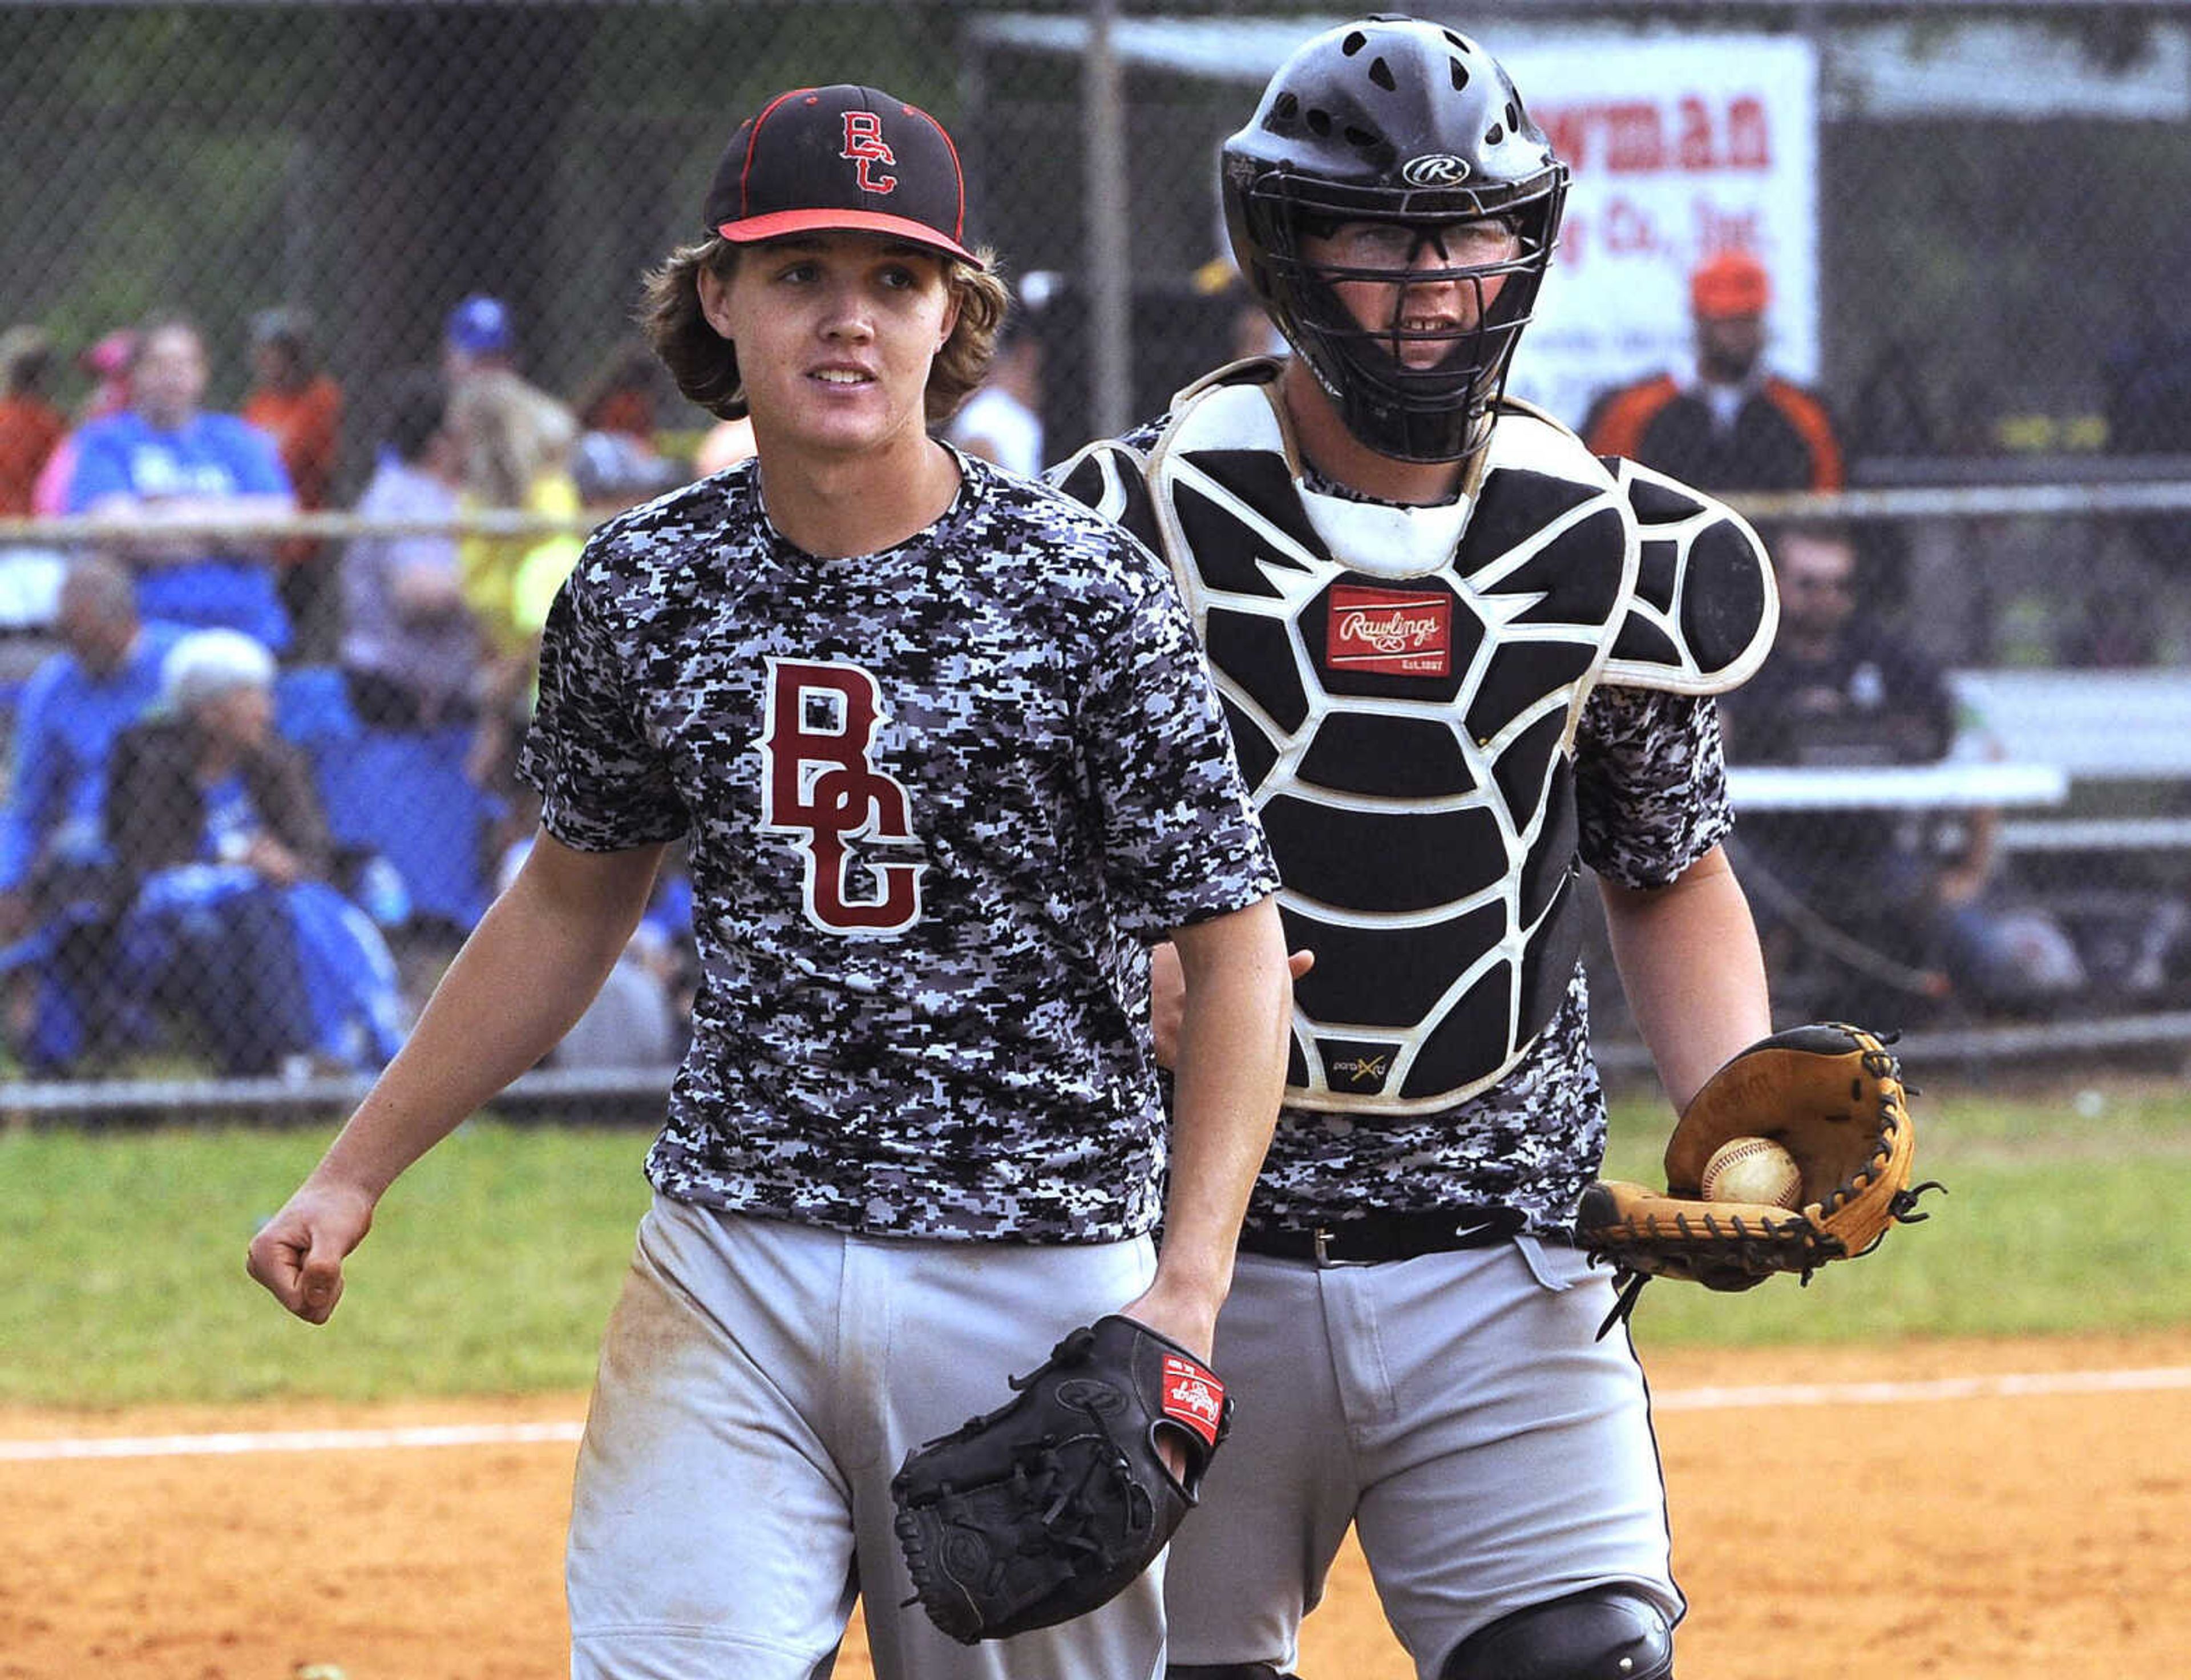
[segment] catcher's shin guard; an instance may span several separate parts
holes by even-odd
[[[1632,1590],[1600,1586],[1511,1613],[1471,1634],[1449,1654],[1440,1671],[1439,1680],[1673,1680],[1673,1649],[1671,1625],[1656,1605]]]

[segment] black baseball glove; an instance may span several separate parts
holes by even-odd
[[[896,1528],[919,1601],[942,1632],[966,1644],[1058,1624],[1105,1603],[1141,1575],[1193,1505],[1209,1461],[1230,1427],[1231,1404],[1218,1377],[1185,1349],[1135,1321],[1113,1314],[1067,1335],[1046,1364],[1024,1378],[1009,1378],[1016,1399],[911,1452],[891,1484]],[[1183,1480],[1171,1475],[1158,1448],[1166,1438],[1179,1443],[1187,1467]]]

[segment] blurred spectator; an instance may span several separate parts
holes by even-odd
[[[102,806],[106,769],[114,743],[156,701],[163,657],[181,633],[174,626],[139,624],[128,571],[111,560],[92,555],[72,561],[60,589],[55,627],[62,645],[30,677],[17,713],[7,807],[0,816],[0,943],[22,938],[9,952],[9,1039],[26,1065],[50,1072],[124,1048],[141,1036],[141,1019],[116,981],[115,920],[120,911],[117,869],[105,836]]]
[[[1996,877],[1995,812],[1898,812],[1864,809],[1745,815],[1736,833],[1769,954],[1784,973],[1819,925],[1881,960],[1870,974],[1851,971],[1851,994],[1811,1001],[1857,1020],[1906,1016],[1910,1000],[1878,995],[1879,977],[1895,971],[1943,975],[1951,992],[1983,1011],[2029,1014],[2085,988],[2087,977],[2068,937],[2042,913],[2013,903]],[[1719,701],[1731,762],[1858,767],[1938,761],[1948,756],[1956,735],[1954,706],[1942,671],[1928,654],[1892,633],[1859,606],[1857,548],[1846,529],[1824,525],[1784,527],[1768,538],[1780,587],[1783,615],[1773,652],[1756,676]]]
[[[38,475],[68,430],[64,416],[50,400],[49,391],[54,359],[51,341],[37,327],[21,326],[0,333],[0,516],[26,516],[31,512],[33,487]]]
[[[583,514],[596,523],[653,498],[684,481],[684,476],[673,464],[624,433],[591,430],[579,439],[573,453],[572,481]],[[574,538],[538,542],[526,555],[512,583],[511,622],[521,638],[529,676],[552,602],[583,550],[581,538]],[[520,709],[529,715],[529,692]]]
[[[481,293],[468,295],[453,306],[445,322],[443,344],[443,373],[452,387],[478,371],[513,368],[516,338],[508,306],[499,299]]]
[[[288,1072],[302,1059],[367,1068],[392,1056],[401,1035],[395,964],[373,922],[327,884],[333,849],[304,755],[273,733],[275,662],[267,648],[236,630],[208,629],[183,636],[162,664],[162,710],[123,734],[115,746],[105,800],[105,824],[131,894],[120,935],[126,960],[154,1001],[190,1021],[224,1074]]]
[[[574,511],[574,493],[567,490],[569,451],[581,428],[570,407],[525,379],[518,370],[515,333],[508,306],[495,297],[475,293],[453,308],[445,325],[444,372],[452,396],[452,418],[465,446],[465,479],[469,505],[558,513]],[[521,550],[468,545],[466,561],[468,588],[476,570],[487,574],[482,584],[490,599],[474,602],[492,641],[502,614],[499,598]],[[504,555],[498,562],[487,558],[498,551]]]
[[[560,432],[566,441],[580,430],[576,418],[566,405],[523,378],[519,371],[516,336],[508,306],[499,299],[485,294],[472,294],[453,308],[445,324],[443,372],[453,395],[462,396],[472,384],[484,383],[498,388],[497,401],[502,407],[529,411],[521,422],[527,432],[544,436]]]
[[[1846,477],[1841,448],[1827,409],[1818,396],[1767,371],[1764,356],[1770,282],[1762,264],[1749,253],[1729,250],[1711,257],[1691,276],[1691,299],[1695,351],[1693,365],[1685,376],[1669,371],[1599,396],[1581,430],[1595,453],[1626,457],[1701,488],[1716,491],[1825,491],[1842,488]]]
[[[465,510],[521,511],[548,517],[576,518],[580,506],[572,473],[572,451],[578,435],[574,419],[561,405],[543,398],[504,369],[474,373],[452,389],[449,419],[461,447],[463,504]],[[511,592],[518,568],[538,542],[575,543],[576,537],[553,538],[465,536],[460,548],[460,563],[464,595],[494,656],[523,651],[527,637],[512,619]]]
[[[615,350],[588,383],[575,405],[578,421],[587,431],[619,432],[653,452],[657,447],[659,405],[663,391],[663,371],[648,345],[635,341]]]
[[[1009,312],[999,335],[997,352],[986,381],[952,419],[946,436],[966,453],[1025,476],[1039,476],[1046,464],[1044,440],[1041,342],[1024,302]]]
[[[76,359],[78,368],[94,382],[75,415],[77,426],[123,411],[128,405],[128,367],[134,353],[135,332],[125,329],[110,333],[81,351]],[[66,496],[76,459],[76,438],[73,431],[60,441],[37,476],[32,492],[32,512],[42,516],[54,516],[66,512]]]
[[[1289,355],[1289,346],[1261,302],[1253,295],[1228,252],[1205,263],[1192,277],[1196,294],[1211,299],[1219,310],[1223,331],[1215,355],[1221,363],[1263,357],[1283,358]]]
[[[1772,653],[1759,674],[1720,703],[1739,761],[1766,764],[1870,765],[1938,761],[1948,755],[1955,734],[1955,707],[1942,672],[1931,658],[1858,607],[1859,568],[1851,532],[1834,525],[1788,525],[1772,531],[1769,544],[1781,596],[1782,615]]]
[[[241,416],[274,439],[301,511],[316,512],[327,508],[340,458],[344,401],[341,388],[319,365],[304,316],[294,309],[278,308],[261,311],[251,322],[252,384]],[[300,538],[281,543],[275,550],[284,602],[309,647],[323,648],[331,638],[335,598],[327,545],[316,539]]]
[[[24,517],[32,513],[35,481],[66,436],[66,421],[48,396],[54,359],[51,343],[39,328],[25,325],[0,333],[0,517]],[[19,638],[25,633],[42,634],[52,625],[65,555],[59,550],[23,544],[0,545],[0,637]],[[0,648],[0,683],[20,681],[47,650],[43,641]]]
[[[573,534],[537,540],[524,553],[510,581],[507,606],[509,641],[490,665],[483,686],[481,723],[472,759],[474,779],[504,806],[498,851],[531,834],[538,817],[538,794],[514,776],[515,758],[533,708],[541,637],[554,600],[583,552],[583,538]],[[589,431],[575,446],[570,483],[578,510],[595,522],[659,494],[685,477],[674,466],[624,434]]]
[[[521,571],[567,576],[583,545],[575,528],[566,534],[510,538],[466,535],[459,544],[459,567],[464,597],[485,642],[478,731],[469,767],[474,781],[508,812],[495,850],[532,827],[532,796],[514,775],[516,750],[530,709],[538,627],[520,614],[515,589]],[[514,374],[490,369],[472,374],[453,391],[449,415],[463,449],[464,510],[506,510],[577,521],[583,510],[572,471],[575,424],[561,406],[536,401]]]
[[[208,373],[202,340],[195,327],[177,316],[151,322],[140,331],[130,366],[129,408],[86,424],[77,436],[77,458],[66,495],[68,512],[126,515],[142,536],[132,534],[124,553],[139,573],[139,605],[146,616],[186,624],[236,629],[281,652],[291,644],[291,623],[277,594],[266,543],[159,535],[162,525],[233,511],[287,514],[296,505],[272,439],[236,417],[201,410]]]
[[[589,430],[580,436],[573,453],[572,479],[583,507],[588,514],[600,520],[648,500],[686,481],[676,465],[657,453],[650,444],[618,430]]]
[[[695,453],[692,467],[696,477],[708,477],[749,458],[757,452],[751,421],[747,416],[719,421],[707,431]]]
[[[48,657],[27,683],[17,711],[5,812],[0,814],[0,940],[15,937],[61,901],[82,891],[85,878],[108,863],[101,812],[107,764],[116,739],[151,707],[160,693],[162,661],[181,632],[174,626],[141,624],[128,572],[111,560],[94,555],[74,561],[61,584],[56,628],[64,646]]]
[[[135,357],[139,332],[134,327],[123,327],[105,333],[78,354],[77,366],[94,384],[85,395],[77,417],[79,424],[124,410],[128,405],[130,391],[130,370]]]
[[[689,480],[690,475],[661,452],[657,408],[666,373],[646,345],[639,342],[615,351],[589,382],[575,410],[582,432],[575,449],[573,470],[582,502],[604,513],[635,504]]]
[[[457,538],[451,532],[397,537],[360,537],[350,542],[342,568],[346,618],[340,654],[353,711],[369,726],[400,729],[428,728],[473,717],[481,654],[481,638],[463,593]],[[421,371],[398,380],[391,394],[387,429],[376,470],[355,511],[365,517],[426,521],[451,520],[458,514],[462,479],[462,447],[448,423],[446,390],[438,378]]]
[[[1251,293],[1230,252],[1229,237],[1221,226],[1218,241],[1226,249],[1201,265],[1191,276],[1192,288],[1198,297],[1213,301],[1222,329],[1213,358],[1221,363],[1261,357],[1283,358],[1290,353],[1289,345],[1260,301]],[[1197,366],[1206,365],[1213,356],[1196,357]]]

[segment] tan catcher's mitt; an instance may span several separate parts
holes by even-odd
[[[1778,1032],[1739,1053],[1710,1078],[1683,1111],[1665,1151],[1666,1192],[1630,1182],[1600,1181],[1585,1188],[1578,1218],[1578,1241],[1593,1257],[1613,1264],[1623,1297],[1608,1326],[1630,1310],[1644,1279],[1656,1276],[1692,1280],[1720,1290],[1744,1290],[1778,1273],[1795,1273],[1805,1281],[1823,1263],[1868,1254],[1892,1224],[1922,1221],[1915,1204],[1934,1184],[1911,1185],[1915,1141],[1897,1059],[1872,1034],[1840,1023],[1821,1023]],[[1764,1136],[1787,1149],[1801,1172],[1795,1207],[1703,1198],[1704,1164],[1728,1140]]]

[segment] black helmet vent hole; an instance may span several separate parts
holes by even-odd
[[[1449,60],[1449,66],[1452,86],[1454,92],[1463,91],[1470,80],[1470,74],[1465,65],[1458,58]]]
[[[1273,112],[1278,118],[1289,121],[1297,114],[1299,108],[1299,100],[1292,92],[1287,92],[1281,94],[1274,105]]]
[[[1344,130],[1344,137],[1349,145],[1359,151],[1374,151],[1382,144],[1381,137],[1375,133],[1349,124]]]
[[[1458,50],[1464,51],[1468,50],[1468,43],[1455,31],[1448,29],[1443,31],[1446,39]]]
[[[1522,125],[1522,119],[1517,105],[1510,100],[1505,108],[1505,115],[1507,128],[1512,131],[1518,131]]]
[[[1380,56],[1373,60],[1369,73],[1373,83],[1389,92],[1397,88],[1396,79],[1386,60]]]
[[[1306,115],[1306,122],[1311,130],[1319,137],[1328,136],[1332,128],[1332,120],[1329,113],[1320,109],[1311,109]]]
[[[1342,43],[1341,49],[1344,55],[1351,57],[1358,53],[1367,43],[1367,36],[1359,30],[1347,34]]]
[[[1505,130],[1500,124],[1494,124],[1485,133],[1484,142],[1487,145],[1496,145],[1501,143],[1505,137]]]

